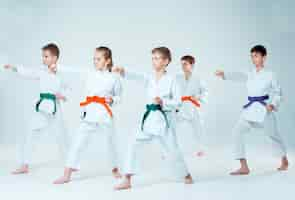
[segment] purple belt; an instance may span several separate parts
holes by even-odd
[[[265,96],[258,96],[252,97],[248,96],[248,100],[249,102],[245,105],[243,107],[244,109],[247,108],[255,102],[258,102],[265,106],[266,106],[266,103],[264,101],[269,99],[269,96],[267,95],[263,95]]]

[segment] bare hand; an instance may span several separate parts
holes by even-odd
[[[124,76],[125,72],[124,68],[122,67],[113,67],[112,70],[112,72],[118,73],[122,76]]]
[[[13,68],[13,66],[9,64],[5,64],[4,67],[5,69],[9,69]]]
[[[163,102],[161,98],[159,97],[157,97],[154,99],[154,103],[162,106],[163,104]]]
[[[216,70],[215,73],[216,76],[221,78],[224,79],[225,78],[224,73],[224,71],[222,70]]]
[[[113,103],[113,98],[111,97],[106,97],[105,99],[106,103],[111,104]]]
[[[200,100],[200,98],[198,97],[192,96],[192,99],[195,101],[199,102]]]
[[[48,65],[49,70],[53,72],[56,72],[57,70],[57,64],[53,64],[49,66]]]
[[[266,107],[267,111],[270,112],[274,111],[275,109],[274,105],[270,104],[269,103]]]
[[[56,94],[55,95],[58,100],[66,101],[66,97],[59,93],[58,93]]]

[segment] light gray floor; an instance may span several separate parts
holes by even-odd
[[[284,199],[294,199],[295,168],[291,165],[290,171],[281,173],[275,170],[279,161],[267,153],[265,148],[257,149],[252,148],[249,152],[251,156],[250,162],[253,172],[250,176],[238,177],[232,177],[228,175],[228,172],[238,166],[236,162],[232,161],[229,151],[224,148],[210,148],[205,157],[201,158],[194,157],[189,153],[185,153],[185,157],[191,171],[195,180],[195,184],[191,185],[185,185],[179,180],[174,180],[168,175],[166,166],[156,150],[152,152],[144,150],[143,154],[145,158],[142,175],[134,179],[134,188],[130,191],[123,191],[117,192],[112,189],[116,182],[110,175],[106,162],[106,154],[97,152],[97,160],[90,159],[90,153],[85,151],[85,158],[82,163],[82,168],[80,172],[77,172],[70,183],[65,185],[53,185],[52,181],[62,174],[63,170],[62,166],[62,162],[56,159],[57,152],[54,145],[43,145],[37,148],[40,150],[34,153],[34,160],[30,174],[16,176],[10,175],[10,171],[16,167],[15,156],[15,148],[10,145],[2,145],[0,148],[0,187],[1,199],[17,200],[22,199],[43,199],[41,200],[64,199],[76,200],[81,199],[137,199],[180,199],[225,200],[238,199],[242,200],[255,199],[265,199],[269,200]],[[291,152],[290,156],[291,164],[295,156]]]

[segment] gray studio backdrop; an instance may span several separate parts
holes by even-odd
[[[294,18],[294,1],[277,1],[271,0],[249,1],[234,0],[210,1],[191,0],[179,1],[160,1],[156,0],[140,1],[127,0],[123,1],[71,1],[67,0],[61,1],[53,0],[39,1],[35,0],[21,1],[14,0],[6,1],[2,0],[0,8],[0,63],[13,63],[22,64],[28,67],[37,67],[41,64],[40,47],[49,42],[56,42],[61,48],[61,64],[79,68],[92,68],[93,51],[96,46],[103,45],[109,46],[113,51],[115,64],[125,66],[140,71],[151,72],[151,48],[165,44],[173,51],[173,61],[169,68],[169,72],[174,73],[180,72],[180,57],[185,54],[191,54],[197,57],[196,71],[207,83],[210,90],[209,103],[204,107],[205,113],[205,124],[207,132],[206,143],[213,145],[228,145],[231,141],[231,130],[238,117],[241,107],[245,102],[246,94],[244,85],[217,80],[213,75],[214,69],[221,68],[228,70],[243,70],[252,68],[248,50],[255,44],[263,44],[269,49],[269,56],[266,67],[275,71],[282,86],[285,97],[279,113],[279,124],[285,139],[291,149],[295,144],[294,72],[295,30],[293,24]],[[17,138],[22,136],[33,109],[34,102],[38,96],[37,89],[37,82],[24,79],[14,73],[0,73],[0,143],[14,144]],[[140,120],[143,108],[144,98],[143,86],[132,82],[124,82],[124,92],[122,104],[117,108],[117,124],[120,136],[121,147],[125,144]],[[79,75],[68,74],[64,76],[73,89],[69,93],[69,101],[63,105],[67,125],[72,135],[77,127],[79,119],[79,99],[82,94],[83,84]]]

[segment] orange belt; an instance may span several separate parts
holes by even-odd
[[[105,97],[93,96],[87,96],[86,99],[86,101],[82,102],[80,102],[80,106],[82,107],[92,103],[98,103],[104,106],[108,113],[109,113],[110,117],[114,116],[112,114],[112,112],[110,107],[106,102],[106,101]]]
[[[190,96],[182,96],[181,101],[182,99],[182,102],[186,101],[190,101],[192,103],[197,107],[200,107],[201,106],[199,102],[192,98],[194,97]]]

